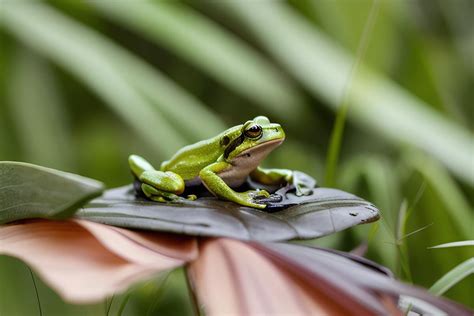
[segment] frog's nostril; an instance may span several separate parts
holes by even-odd
[[[276,130],[274,131],[279,132],[279,129],[277,128],[274,129]]]

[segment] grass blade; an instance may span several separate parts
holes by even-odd
[[[462,180],[474,187],[474,168],[472,168],[472,158],[474,151],[473,134],[466,129],[448,120],[432,109],[425,103],[388,78],[365,67],[361,67],[348,98],[351,105],[349,116],[362,126],[369,128],[395,144],[406,143],[422,149],[437,158]],[[328,105],[337,110],[340,97],[343,93],[346,80],[349,75],[353,58],[318,30],[316,26],[308,23],[281,2],[269,1],[254,3],[250,6],[245,2],[233,1],[218,2],[230,15],[235,16],[247,27],[264,47],[315,96],[324,100]]]
[[[26,160],[41,165],[72,171],[72,149],[70,145],[69,132],[61,98],[58,94],[55,78],[47,64],[36,56],[21,51],[14,56],[9,93],[10,106],[9,111],[12,116]]]
[[[446,170],[435,161],[424,155],[416,154],[408,154],[405,160],[412,168],[420,173],[425,179],[432,189],[436,191],[438,197],[449,210],[449,214],[451,218],[464,238],[471,238],[473,235],[471,225],[473,221],[472,210],[469,205],[469,203],[456,183],[446,171]]]
[[[35,277],[33,273],[29,267],[28,268],[28,269],[30,273],[31,278],[34,288],[36,296],[36,298],[38,306],[38,310],[39,316],[41,316],[43,315],[42,311],[41,302],[39,296],[38,289],[36,284]]]
[[[458,283],[463,279],[473,273],[474,273],[474,257],[463,262],[457,266],[447,273],[437,281],[433,285],[429,290],[429,291],[435,295],[442,295],[452,287]]]
[[[266,110],[288,119],[294,118],[294,112],[298,112],[302,105],[300,96],[291,83],[256,51],[235,36],[196,11],[176,3],[159,1],[155,2],[107,1],[90,1],[89,4],[97,8],[107,16],[113,18],[123,25],[127,25],[160,45],[164,46],[230,88],[252,100]]]
[[[464,240],[466,241],[461,241],[446,243],[430,247],[427,249],[444,248],[458,247],[469,246],[474,246],[474,240]]]

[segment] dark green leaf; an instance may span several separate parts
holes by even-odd
[[[30,164],[18,162],[8,162],[2,161],[0,164],[0,224],[26,218],[61,218],[69,216],[80,206],[86,201],[100,194],[103,190],[103,184],[94,180],[76,175]]]
[[[291,193],[287,193],[284,200],[276,206],[289,205],[289,207],[272,213],[238,205],[232,202],[222,201],[212,197],[204,197],[194,201],[185,201],[179,204],[162,204],[142,199],[136,197],[131,185],[106,191],[101,197],[92,201],[77,213],[78,217],[107,224],[131,228],[164,231],[201,236],[222,236],[250,240],[263,240],[270,241],[296,239],[306,239],[320,237],[360,224],[376,220],[379,215],[378,210],[368,202],[348,193],[339,190],[324,188],[317,188],[311,196],[297,197]]]

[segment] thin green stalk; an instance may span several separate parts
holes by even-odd
[[[195,291],[188,272],[188,266],[186,266],[185,269],[185,276],[186,282],[188,289],[189,295],[191,299],[193,309],[193,313],[195,316],[199,316],[201,315],[199,305],[198,299],[197,299]]]
[[[117,316],[121,316],[129,299],[131,295],[132,294],[128,293],[123,300],[120,306],[118,311]]]
[[[34,287],[37,301],[39,314],[40,316],[44,315],[42,313],[42,309],[41,304],[37,287],[34,275],[31,269],[28,267]]]
[[[397,262],[396,260],[397,267],[396,271],[400,277],[403,270],[406,276],[410,275],[409,266],[407,262],[407,250],[406,246],[403,242],[402,238],[405,234],[405,230],[407,218],[408,203],[406,199],[404,199],[401,204],[399,210],[398,214],[398,218],[395,236],[395,244],[397,251]]]
[[[113,295],[111,298],[110,302],[107,302],[107,299],[106,302],[106,316],[108,316],[113,302],[115,296]]]
[[[379,0],[373,0],[372,4],[366,24],[364,28],[356,54],[355,61],[353,65],[343,93],[341,102],[337,112],[335,124],[332,132],[327,157],[325,180],[325,186],[334,186],[336,182],[335,179],[340,152],[346,118],[349,107],[349,97],[354,79],[360,64],[366,52],[368,46],[370,34],[371,34],[377,17],[379,6]]]
[[[166,284],[168,280],[169,274],[170,276],[171,271],[167,273],[166,273],[163,278],[159,281],[158,288],[155,293],[153,302],[152,303],[147,310],[146,315],[147,316],[151,315],[153,311],[156,307],[160,301]]]

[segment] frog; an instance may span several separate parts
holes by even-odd
[[[261,201],[271,196],[269,192],[262,189],[250,190],[243,192],[234,191],[250,177],[253,181],[266,185],[283,185],[291,183],[294,179],[292,170],[272,168],[263,168],[259,165],[265,157],[285,141],[285,132],[279,123],[271,123],[267,116],[258,116],[242,124],[232,127],[211,138],[186,146],[177,151],[170,159],[163,162],[159,169],[155,169],[149,162],[140,156],[134,154],[129,156],[128,162],[133,175],[139,182],[141,190],[148,199],[158,202],[175,202],[181,200],[186,187],[202,184],[212,194],[222,200],[231,201],[243,206],[259,209],[264,209],[267,205]],[[192,200],[197,197],[192,195],[187,198]],[[304,190],[297,190],[304,195]]]

